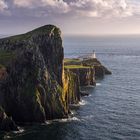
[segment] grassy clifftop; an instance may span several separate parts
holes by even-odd
[[[30,39],[34,34],[34,36],[37,35],[41,35],[39,34],[43,35],[42,34],[50,36],[54,35],[52,36],[59,37],[61,34],[61,32],[59,28],[53,25],[46,25],[41,27],[40,27],[24,34],[17,35],[4,38],[0,39],[0,42],[6,40],[7,40],[13,43],[18,41],[19,42]]]
[[[0,49],[0,67],[5,66],[7,66],[12,60],[13,59],[14,59],[16,55],[15,54],[14,52],[8,51],[1,51]]]

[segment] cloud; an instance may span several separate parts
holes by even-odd
[[[133,13],[137,15],[140,15],[140,1],[138,0],[130,0],[128,1],[131,6],[133,10]]]
[[[49,7],[47,6],[51,6],[52,9],[56,12],[61,13],[65,13],[69,12],[70,9],[68,8],[70,8],[68,4],[69,3],[67,3],[62,0],[41,0],[41,1],[43,5],[44,6]]]
[[[128,5],[126,1],[127,0],[76,0],[78,1],[71,2],[70,5],[74,10],[75,8],[75,11],[82,14],[83,15],[91,17],[95,17],[110,16],[116,16],[121,17],[130,16],[132,15],[132,11],[131,6]]]
[[[30,11],[34,9],[36,9],[36,13],[38,12],[37,16],[38,15],[42,16],[43,15],[48,15],[52,16],[54,13],[54,15],[61,14],[64,16],[69,16],[86,17],[128,17],[133,15],[136,11],[136,6],[138,10],[139,9],[134,2],[133,4],[132,1],[136,1],[135,2],[138,0],[11,0],[13,4],[15,9],[14,9],[16,12],[16,8],[20,9],[20,8],[29,10]],[[0,4],[0,9],[8,8],[4,0],[0,0]],[[32,15],[35,16],[36,14]],[[7,0],[7,4],[8,2],[8,0]],[[1,8],[1,7],[5,7],[3,8]],[[39,14],[42,13],[44,14]]]
[[[2,12],[6,9],[8,8],[8,7],[4,0],[0,0],[0,12]]]
[[[13,2],[17,7],[30,8],[38,8],[42,9],[40,8],[45,8],[49,10],[52,10],[52,12],[63,13],[65,13],[69,11],[69,7],[67,3],[62,0],[39,0],[41,1],[37,0],[13,0]]]
[[[28,7],[32,6],[33,2],[33,0],[15,0],[13,1],[16,6],[21,7]]]

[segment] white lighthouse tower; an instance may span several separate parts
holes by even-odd
[[[94,49],[93,52],[91,56],[91,58],[96,58],[96,55]]]

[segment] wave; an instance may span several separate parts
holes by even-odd
[[[87,115],[89,116],[85,116],[81,118],[85,120],[86,118],[86,120],[93,119],[94,116],[92,115]]]
[[[82,106],[87,104],[87,101],[83,100],[82,99],[79,103],[79,105],[81,105]]]
[[[101,83],[96,83],[96,86],[101,86]]]
[[[84,98],[88,98],[92,96],[90,93],[88,96],[84,96]]]
[[[5,135],[3,139],[11,139],[12,137],[8,135]]]
[[[67,117],[69,118],[58,119],[46,121],[45,125],[46,124],[49,125],[57,122],[62,123],[74,121],[80,121],[80,119],[76,117]]]
[[[71,115],[75,115],[76,113],[76,111],[74,110],[70,110],[71,114]]]
[[[78,104],[70,104],[70,108],[75,108],[81,106],[86,105],[88,102],[82,99]],[[87,97],[89,97],[88,95]]]
[[[26,130],[22,129],[24,128],[18,127],[19,131],[13,131],[13,133],[17,134],[22,133]]]
[[[58,120],[58,122],[67,122],[76,121],[80,121],[80,119],[76,117],[68,117],[70,118],[62,119]]]

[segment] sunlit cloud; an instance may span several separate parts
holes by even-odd
[[[78,1],[71,2],[70,5],[72,8],[74,10],[79,13],[83,13],[81,14],[86,16],[93,17],[104,17],[104,16],[108,17],[113,16],[120,17],[124,17],[131,16],[133,14],[132,11],[131,5],[130,5],[125,1],[127,0],[105,0],[107,1],[103,0],[76,0]]]
[[[140,1],[138,0],[129,0],[128,2],[130,6],[131,4],[131,6],[133,10],[133,14],[136,15],[140,15]]]
[[[69,7],[67,3],[62,0],[39,0],[41,1],[35,0],[13,0],[14,5],[20,8],[20,7],[25,8],[30,8],[28,9],[32,8],[30,9],[35,8],[40,8],[41,11],[43,10],[41,8],[46,8],[45,11],[49,10],[48,11],[52,10],[51,11],[51,12],[60,13],[65,13],[69,11]]]
[[[111,16],[119,17],[123,17],[132,16],[133,12],[133,11],[130,4],[127,3],[127,0],[70,0],[72,1],[64,0],[39,0],[41,1],[35,0],[13,0],[13,3],[16,7],[21,8],[19,7],[31,9],[32,8],[37,8],[39,11],[39,7],[42,13],[42,9],[40,8],[45,8],[44,12],[57,13],[69,13],[67,14],[75,13],[72,15],[91,17],[113,17]],[[40,11],[39,12],[40,14]]]
[[[8,8],[8,7],[5,1],[4,0],[0,0],[0,12],[2,12],[6,9]]]
[[[45,24],[55,24],[59,26],[63,29],[68,33],[75,33],[80,32],[86,33],[90,32],[92,33],[93,31],[97,33],[100,31],[102,35],[102,33],[114,32],[119,33],[124,31],[126,33],[136,33],[140,32],[139,24],[140,20],[140,0],[0,0],[0,26],[9,27],[11,31],[10,25],[16,26],[19,25],[22,30],[28,29],[34,26],[36,27]],[[14,28],[12,32],[16,32]],[[17,24],[14,22],[17,21]]]
[[[51,17],[54,13],[55,15],[59,14],[63,14],[63,16],[73,15],[73,16],[92,17],[127,17],[132,16],[138,14],[140,14],[140,1],[136,0],[0,0],[0,11],[2,12],[7,10],[4,9],[9,9],[9,11],[12,15],[12,11],[10,11],[11,7],[14,7],[14,13],[16,13],[16,9],[18,9],[19,11],[20,8],[25,9],[31,11],[32,9],[36,9],[36,13],[38,12],[38,14],[34,14],[31,15],[34,16],[38,15],[42,16],[42,14],[39,14],[39,13],[43,13],[43,15],[50,15]]]

